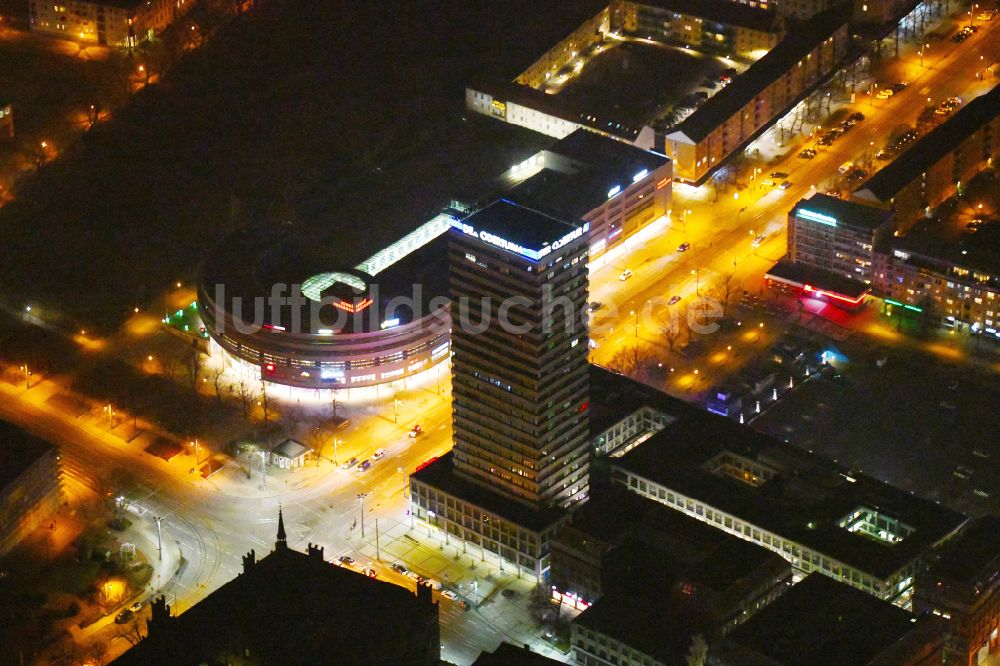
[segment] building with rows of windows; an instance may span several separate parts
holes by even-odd
[[[421,522],[481,551],[484,558],[489,552],[541,580],[548,571],[548,537],[564,516],[563,510],[587,496],[589,476],[589,376],[586,307],[588,288],[588,250],[587,223],[581,220],[564,220],[500,199],[456,222],[450,234],[448,259],[452,325],[452,381],[454,446],[450,453],[411,476],[411,514]]]
[[[12,549],[26,536],[56,513],[62,501],[62,482],[58,450],[48,443],[9,423],[0,421],[0,557]]]
[[[857,200],[893,209],[899,230],[903,234],[934,209],[963,188],[975,175],[992,166],[1000,151],[1000,84],[988,92],[970,101],[947,120],[926,135],[915,145],[860,186],[852,195]]]
[[[966,520],[962,515],[770,437],[713,414],[687,412],[625,455],[610,460],[613,480],[639,494],[782,555],[801,574],[821,573],[898,605],[909,606],[914,577],[932,549],[954,535]]]
[[[335,248],[311,239],[288,234],[240,233],[223,241],[204,261],[198,294],[198,310],[214,352],[221,352],[230,363],[241,366],[261,380],[306,389],[351,389],[393,382],[413,376],[448,358],[450,322],[439,263],[443,260],[444,242],[432,241],[398,261],[370,262],[354,269],[337,269],[329,264],[338,254]]]
[[[29,16],[30,26],[33,31],[55,35],[78,41],[130,48],[145,40],[151,39],[189,9],[193,0],[56,0],[52,3],[41,0],[29,0]]]

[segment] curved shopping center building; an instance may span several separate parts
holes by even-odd
[[[198,308],[208,335],[225,353],[258,370],[262,380],[305,389],[364,387],[396,381],[420,372],[448,356],[450,323],[442,271],[443,243],[424,243],[397,257],[375,256],[353,269],[332,265],[337,250],[311,239],[288,234],[242,233],[225,241],[206,258],[198,288]]]

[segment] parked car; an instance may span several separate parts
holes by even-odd
[[[413,581],[419,582],[423,580],[422,576],[413,571],[409,571],[404,574]]]
[[[394,562],[391,566],[391,569],[396,572],[404,575],[408,572],[407,568],[402,565]]]
[[[352,467],[358,463],[358,459],[356,457],[352,457],[341,465],[342,469],[348,469]]]
[[[368,470],[372,466],[372,462],[370,459],[366,459],[359,464],[357,469],[362,472]]]
[[[408,437],[415,438],[422,434],[422,426],[419,424],[415,424],[408,433]]]
[[[794,184],[789,181],[785,180],[787,181],[782,182],[780,186],[779,185],[780,189],[785,190],[787,190]]]
[[[338,559],[341,565],[349,566],[354,564],[355,560],[351,556],[347,555],[341,555]]]
[[[690,243],[687,242],[680,244],[677,249],[677,252],[684,252],[690,249]]]
[[[770,177],[776,180],[782,180],[788,178],[789,174],[784,172],[777,171],[770,173]]]
[[[595,312],[603,307],[603,303],[596,301],[592,301],[588,306],[588,312]]]
[[[817,155],[817,151],[810,148],[808,148],[803,150],[798,153],[798,157],[804,159],[812,159]]]
[[[669,305],[673,305],[681,301],[682,297],[677,295],[673,295],[669,300]]]
[[[130,621],[134,614],[131,610],[125,609],[120,612],[115,616],[114,621],[117,624],[124,624]]]
[[[864,114],[860,112],[853,112],[848,116],[848,120],[852,120],[856,122],[863,121],[865,118]]]
[[[447,598],[451,601],[456,601],[458,597],[456,593],[450,590],[442,590],[441,595],[443,598]]]
[[[129,610],[134,613],[138,613],[142,609],[143,605],[143,601],[140,600],[134,603],[130,606]]]
[[[881,88],[875,96],[879,99],[887,99],[893,96],[894,92],[891,88]]]
[[[907,81],[903,81],[891,85],[890,88],[894,93],[898,93],[908,87],[909,83]]]
[[[373,454],[371,460],[376,461],[382,459],[386,454],[385,448],[378,448]]]
[[[633,273],[631,269],[625,269],[619,276],[619,281],[625,281],[632,277]]]

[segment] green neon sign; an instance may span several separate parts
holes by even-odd
[[[920,313],[924,311],[922,308],[890,299],[884,299],[884,302],[890,305],[901,307],[905,309]]]

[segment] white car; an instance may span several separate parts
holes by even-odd
[[[633,274],[632,270],[626,268],[619,276],[618,280],[623,281],[628,280]]]
[[[434,591],[438,591],[442,589],[442,583],[436,579],[428,578],[424,582],[430,585]]]
[[[450,590],[444,590],[441,592],[441,596],[450,600],[451,601],[457,601],[457,594]]]
[[[379,460],[385,456],[386,452],[384,448],[379,448],[374,452],[372,456],[372,460]]]

